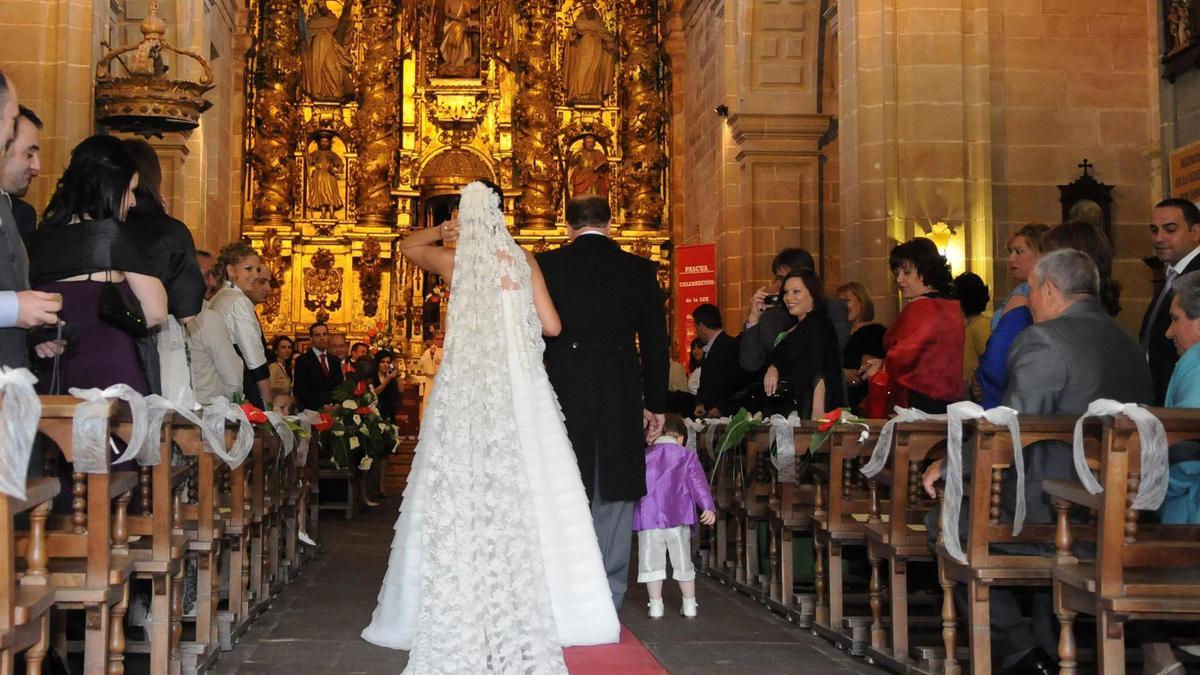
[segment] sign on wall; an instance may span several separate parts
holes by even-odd
[[[706,303],[717,304],[717,290],[715,260],[715,244],[676,246],[676,305],[677,327],[676,334],[678,342],[680,359],[685,364],[689,361],[690,343],[696,336],[691,314],[697,307]]]
[[[1187,199],[1193,202],[1200,202],[1200,141],[1182,147],[1172,152],[1170,156],[1170,192],[1172,197]]]

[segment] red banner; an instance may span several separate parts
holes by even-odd
[[[676,336],[678,341],[680,361],[686,365],[690,359],[690,345],[695,336],[695,327],[691,317],[692,310],[703,304],[717,304],[717,290],[715,260],[715,244],[703,244],[699,245],[679,246],[675,248],[676,275],[676,290],[675,297],[677,324]]]

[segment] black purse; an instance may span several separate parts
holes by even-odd
[[[149,335],[150,331],[141,308],[136,299],[131,299],[122,292],[119,286],[111,282],[111,271],[106,271],[106,279],[101,290],[99,301],[99,315],[101,319],[119,328],[134,337],[145,337]]]

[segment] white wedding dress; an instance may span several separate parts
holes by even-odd
[[[530,273],[522,252],[508,234],[493,191],[475,182],[463,190],[460,211],[462,235],[457,248],[444,361],[435,380],[395,532],[388,569],[371,623],[361,635],[377,645],[410,651],[407,673],[566,673],[561,646],[617,643],[619,628],[577,464],[564,427],[558,403],[543,366],[540,327],[532,301]]]

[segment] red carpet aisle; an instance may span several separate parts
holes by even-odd
[[[622,625],[619,644],[593,647],[577,647],[564,650],[565,660],[571,675],[606,675],[617,672],[627,675],[655,675],[668,673],[626,626]]]

